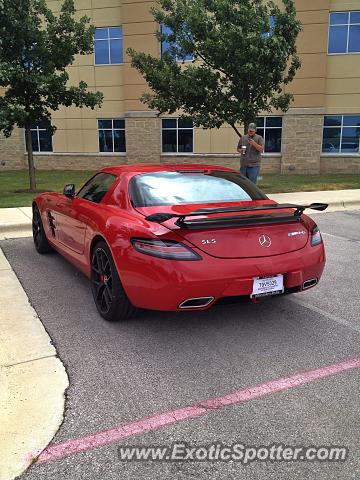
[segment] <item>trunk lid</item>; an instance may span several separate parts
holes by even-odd
[[[308,240],[309,233],[304,223],[294,218],[294,222],[282,223],[279,216],[279,222],[268,224],[259,224],[248,226],[207,227],[192,229],[181,227],[175,224],[176,218],[165,221],[163,225],[193,246],[209,255],[220,258],[237,258],[264,257],[283,254],[304,248]],[[269,200],[259,200],[259,201],[213,204],[146,207],[137,208],[138,212],[145,216],[160,212],[182,214],[191,213],[201,208],[226,207],[252,206],[268,204],[272,206],[276,202]],[[203,218],[209,218],[246,215],[253,214],[252,212],[233,212],[210,215],[202,215]],[[289,209],[282,209],[275,212],[270,210],[262,212],[254,212],[259,214],[267,213],[274,217],[286,213],[294,213]]]

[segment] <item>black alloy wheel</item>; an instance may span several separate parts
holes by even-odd
[[[117,321],[134,316],[137,310],[130,302],[123,288],[115,265],[109,248],[105,242],[101,241],[94,246],[91,263],[91,285],[93,297],[98,311],[105,320],[110,321]]]
[[[33,208],[32,228],[34,245],[38,253],[43,254],[52,252],[53,250],[47,239],[43,226],[39,208],[35,205]]]
[[[109,259],[106,252],[101,248],[97,247],[94,253],[92,261],[92,283],[95,294],[94,299],[98,309],[102,315],[106,315],[111,309],[114,297],[113,288],[113,279]]]

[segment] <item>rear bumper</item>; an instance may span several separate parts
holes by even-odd
[[[284,274],[284,283],[285,291],[300,291],[304,282],[311,279],[320,280],[325,264],[325,254],[323,244],[312,248],[308,243],[303,249],[290,253],[269,257],[238,259],[221,259],[201,254],[204,260],[196,261],[173,261],[148,256],[132,250],[128,250],[127,258],[122,257],[121,262],[116,262],[123,286],[131,302],[137,307],[155,310],[174,311],[180,310],[179,305],[189,298],[208,297],[214,297],[213,301],[203,309],[208,309],[218,300],[230,297],[248,296],[252,293],[253,281],[254,277]],[[116,251],[114,252],[115,262],[117,259]]]

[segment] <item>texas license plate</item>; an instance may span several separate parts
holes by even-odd
[[[251,298],[271,295],[275,295],[280,294],[284,292],[283,277],[282,273],[275,276],[262,278],[258,277],[254,278],[253,283],[253,290],[250,296]]]

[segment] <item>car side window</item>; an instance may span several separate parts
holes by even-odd
[[[78,198],[82,198],[95,203],[100,203],[103,198],[116,178],[116,176],[107,173],[101,172],[90,179],[80,190],[77,195]]]

